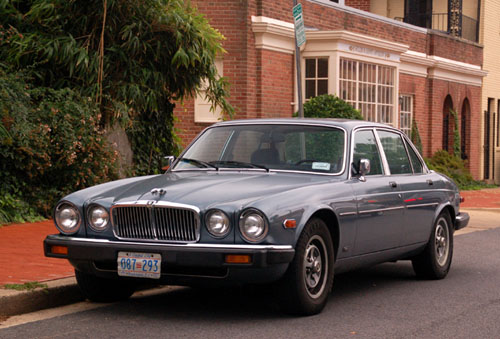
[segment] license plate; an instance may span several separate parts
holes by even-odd
[[[119,252],[117,258],[118,276],[124,276],[142,278],[148,278],[159,279],[161,274],[161,254],[147,253],[125,252]]]

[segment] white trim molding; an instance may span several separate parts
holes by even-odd
[[[461,83],[476,86],[482,86],[482,78],[488,75],[488,71],[481,69],[481,66],[461,62],[437,56],[429,56],[423,53],[408,51],[401,55],[401,60],[400,73],[429,78]]]
[[[351,58],[368,61],[390,63],[398,65],[399,73],[415,76],[461,83],[476,86],[482,86],[482,79],[489,73],[480,66],[461,62],[437,56],[430,56],[423,53],[409,50],[409,45],[398,43],[344,30],[328,31],[322,31],[314,29],[306,29],[306,36],[307,42],[301,48],[305,55],[321,55],[334,57],[333,53],[339,52],[343,54],[349,54]],[[262,16],[252,16],[252,29],[255,35],[257,49],[264,49],[287,54],[295,54],[294,27],[292,23]],[[331,2],[333,7],[339,8],[343,7]],[[319,0],[311,1],[326,4]]]
[[[292,23],[261,16],[251,16],[252,24],[252,29],[255,35],[257,49],[264,49],[289,54],[294,54],[295,50],[294,31],[294,26]]]

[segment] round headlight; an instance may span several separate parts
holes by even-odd
[[[101,206],[97,205],[91,205],[88,211],[88,221],[91,228],[95,231],[99,232],[105,230],[108,224],[109,220],[109,214],[105,208]]]
[[[71,204],[66,202],[63,202],[56,207],[55,212],[55,222],[57,227],[62,233],[67,234],[73,234],[77,232],[80,226],[81,221],[80,214],[77,208]]]
[[[240,215],[239,225],[240,231],[245,240],[251,242],[257,242],[262,240],[266,236],[268,232],[268,228],[266,218],[259,211],[255,210],[247,210]]]
[[[213,210],[208,212],[205,219],[206,221],[206,226],[209,233],[216,238],[220,238],[224,237],[229,233],[230,229],[230,222],[228,216],[223,212],[219,210]]]

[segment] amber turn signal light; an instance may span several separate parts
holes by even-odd
[[[226,255],[225,258],[225,262],[231,264],[248,264],[252,262],[252,260],[251,255]]]
[[[294,219],[287,219],[285,220],[284,220],[283,224],[285,228],[296,228],[296,220]]]
[[[68,248],[65,246],[52,246],[51,249],[51,253],[55,254],[59,254],[66,255],[68,254]]]

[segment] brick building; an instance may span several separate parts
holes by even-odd
[[[413,122],[417,124],[423,143],[423,156],[429,156],[441,148],[452,150],[454,121],[449,108],[458,112],[459,130],[462,136],[462,153],[469,161],[470,170],[475,178],[481,178],[480,156],[481,140],[481,89],[483,78],[488,73],[482,69],[484,48],[476,42],[439,30],[407,22],[406,17],[408,13],[404,0],[392,1],[402,9],[401,18],[391,18],[388,12],[375,14],[380,8],[375,1],[354,1],[302,0],[307,42],[301,47],[302,87],[305,99],[324,93],[336,94],[360,110],[366,119],[390,124],[409,133]],[[227,78],[231,84],[231,103],[236,109],[236,118],[290,117],[297,109],[297,97],[294,54],[295,48],[292,12],[293,0],[216,0],[208,2],[193,1],[214,27],[225,36],[224,47],[228,52],[217,61],[220,74]],[[212,112],[201,97],[177,106],[175,113],[178,120],[176,124],[185,145],[199,132],[220,117]]]

